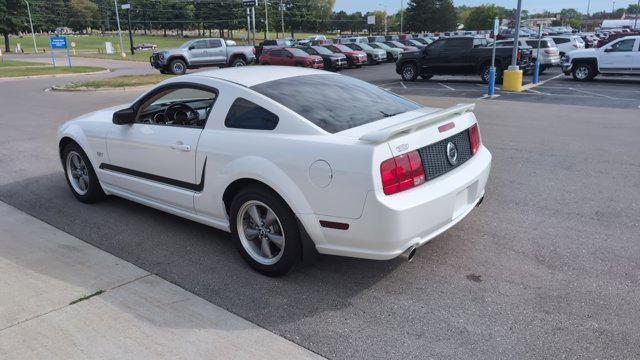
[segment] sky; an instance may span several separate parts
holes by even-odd
[[[400,7],[400,0],[336,0],[334,10],[337,11],[343,10],[349,13],[357,11],[363,12],[377,10],[384,10],[386,4],[388,13],[393,13],[399,11]],[[543,10],[558,11],[564,8],[575,8],[581,12],[586,13],[589,0],[523,0],[523,8],[533,12],[542,12]],[[464,5],[473,6],[484,4],[494,4],[514,9],[517,5],[517,0],[500,0],[496,1],[480,0],[453,0],[456,6]],[[612,6],[614,1],[608,0],[591,0],[590,11],[591,13],[599,11],[611,11]],[[627,7],[630,4],[636,4],[638,0],[619,0],[615,1],[615,8]],[[403,0],[406,7],[407,0]]]

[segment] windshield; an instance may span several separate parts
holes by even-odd
[[[301,57],[305,57],[309,55],[309,54],[300,49],[296,48],[288,48],[287,50],[293,54],[293,55]]]
[[[341,51],[346,52],[350,52],[354,51],[354,50],[344,45],[339,44],[335,45],[333,45]]]
[[[321,46],[314,46],[311,48],[315,50],[320,54],[329,55],[334,54],[329,50]]]
[[[386,44],[382,43],[376,43],[374,44],[378,46],[378,47],[382,49],[387,50],[391,49],[391,47]]]
[[[363,43],[358,43],[358,47],[359,46],[364,50],[373,50],[373,48],[367,44]]]
[[[329,133],[334,133],[376,121],[383,118],[418,109],[419,105],[369,83],[348,76],[324,75],[310,75],[284,78],[259,84],[251,87],[255,91],[276,101],[302,116]]]

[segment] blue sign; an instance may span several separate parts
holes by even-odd
[[[66,49],[68,48],[67,41],[66,37],[50,37],[49,40],[51,49]]]
[[[61,37],[58,36],[54,37],[50,37],[49,39],[51,51],[52,65],[54,69],[56,67],[55,63],[55,59],[54,50],[57,49],[66,49],[68,66],[71,70],[71,66],[70,55],[66,37]]]

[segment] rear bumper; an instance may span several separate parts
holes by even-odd
[[[397,257],[411,247],[419,247],[456,224],[470,213],[484,195],[486,182],[489,176],[492,156],[483,145],[478,153],[458,168],[423,185],[391,196],[384,195],[381,190],[368,192],[360,219],[346,219],[333,217],[310,215],[302,216],[301,219],[306,229],[314,228],[309,233],[316,244],[319,253],[370,259],[385,260]],[[348,223],[350,227],[346,230],[318,227],[319,220]]]

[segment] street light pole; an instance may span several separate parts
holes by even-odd
[[[379,3],[379,6],[384,6],[385,11],[384,12],[384,19],[385,31],[385,35],[389,34],[388,33],[387,22],[387,5],[385,4]]]
[[[588,18],[590,15],[590,4],[591,0],[588,0],[587,13]]]
[[[401,0],[401,4],[400,15],[401,19],[400,28],[400,33],[403,34],[403,16],[404,12],[403,5],[404,0]]]
[[[126,4],[130,7],[127,8],[128,22],[128,30],[130,42],[130,50],[132,55],[135,55],[135,50],[133,40],[132,29],[130,12],[131,12],[130,4]]]
[[[283,1],[281,0],[280,2],[280,6],[281,24],[282,36],[285,37],[284,32],[285,34],[284,21],[283,14],[284,8]]]
[[[30,24],[31,32],[33,40],[35,54],[36,53],[38,52],[34,32],[33,26],[31,13],[29,4],[27,0],[24,0],[27,6]]]
[[[519,36],[521,17],[522,4],[522,0],[518,0],[516,18],[514,40],[512,54],[512,67],[516,67],[516,71],[517,69],[517,56],[519,48]]]
[[[124,52],[124,48],[122,36],[121,32],[120,19],[119,20],[118,5],[117,0],[114,0],[115,9],[117,24],[119,38],[121,54],[122,57],[126,57],[126,55]]]
[[[638,2],[636,10],[636,15],[634,25],[634,29],[638,29],[638,18],[640,14],[640,0],[638,0]]]
[[[268,7],[267,0],[264,0],[265,8],[265,40],[267,40],[269,35],[268,20]]]

